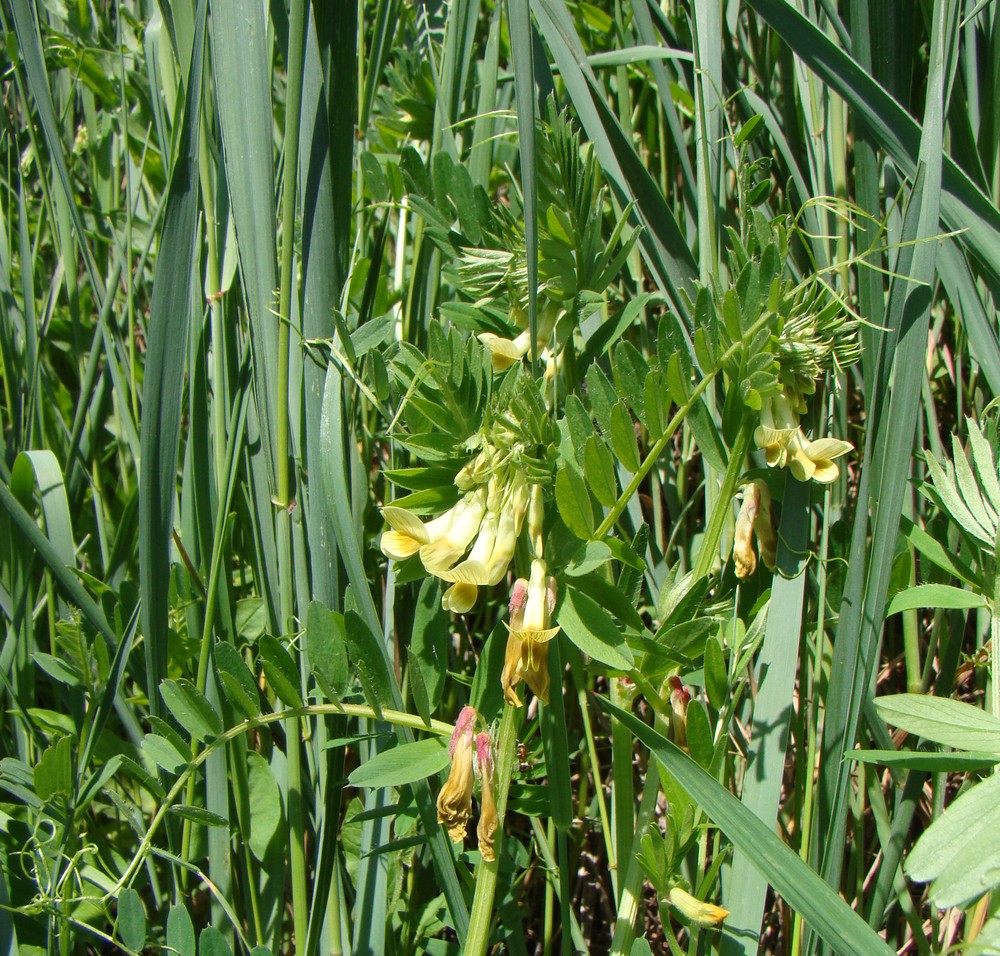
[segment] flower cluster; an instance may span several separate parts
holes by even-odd
[[[766,402],[760,413],[760,424],[755,430],[754,439],[758,448],[764,449],[768,465],[772,467],[788,467],[799,481],[814,480],[821,483],[830,483],[839,476],[839,468],[835,460],[853,450],[853,444],[836,438],[822,438],[812,441],[806,439],[799,424],[800,415],[806,411],[804,398],[793,399],[787,392],[780,392]]]
[[[480,817],[477,832],[480,851],[484,860],[490,862],[494,860],[494,838],[498,825],[498,815],[493,791],[494,763],[491,738],[488,732],[473,733],[478,714],[474,707],[466,706],[461,711],[455,725],[450,744],[451,768],[449,776],[438,797],[437,806],[437,821],[446,827],[451,839],[456,842],[464,841],[472,811],[473,786],[477,768],[481,780]]]
[[[483,484],[476,483],[475,472],[484,454],[459,474],[456,484],[467,489],[456,505],[437,518],[425,523],[407,509],[389,505],[382,508],[382,514],[391,529],[382,535],[380,546],[383,553],[394,560],[402,560],[418,553],[426,571],[450,584],[443,597],[443,607],[458,613],[466,613],[476,604],[479,586],[497,585],[506,574],[521,531],[529,497],[529,485],[518,469],[506,468]]]
[[[757,558],[752,539],[756,536],[760,559],[769,570],[774,570],[776,562],[777,540],[772,523],[769,491],[764,481],[754,480],[747,483],[743,490],[743,500],[735,527],[733,554],[736,576],[741,580],[746,580],[756,571]]]

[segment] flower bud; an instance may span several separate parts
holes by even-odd
[[[680,678],[675,675],[667,679],[670,690],[671,716],[670,721],[673,740],[680,748],[687,749],[687,711],[691,698],[691,694],[684,686]]]
[[[729,914],[728,911],[716,905],[699,900],[679,887],[675,887],[670,890],[667,899],[682,915],[692,922],[702,927],[713,928],[719,927]]]
[[[493,788],[494,762],[492,744],[489,732],[480,732],[475,739],[477,758],[481,782],[480,817],[477,829],[478,846],[484,861],[491,862],[495,860],[494,838],[498,825],[498,817]]]

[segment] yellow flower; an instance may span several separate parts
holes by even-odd
[[[494,838],[498,825],[498,815],[493,790],[494,762],[490,735],[486,732],[480,732],[475,739],[478,766],[481,779],[480,817],[477,829],[478,844],[483,860],[487,862],[493,862],[495,858],[494,845]]]
[[[524,679],[536,697],[548,704],[550,681],[547,662],[547,643],[561,630],[558,626],[550,628],[550,618],[555,606],[557,584],[555,578],[548,575],[545,562],[538,558],[532,560],[530,580],[518,579],[512,592],[510,604],[510,623],[506,625],[509,633],[501,681],[506,701],[516,706],[522,706],[514,688]]]
[[[788,398],[784,393],[780,393],[765,404],[760,413],[760,425],[755,429],[754,438],[757,447],[764,449],[767,463],[772,467],[784,467],[787,460],[787,445],[799,428],[799,415]]]
[[[483,524],[486,507],[486,489],[479,489],[466,495],[451,512],[457,512],[449,523],[443,524],[419,549],[421,561],[428,572],[439,576],[438,571],[450,567],[456,562],[461,559],[472,541],[480,531]],[[467,501],[467,506],[459,511],[459,507]]]
[[[719,927],[728,915],[728,911],[716,905],[699,900],[679,887],[675,887],[668,893],[668,901],[683,915],[690,921],[703,927],[712,928]]]
[[[513,339],[504,338],[493,333],[486,332],[479,334],[478,338],[482,343],[492,354],[492,363],[495,371],[503,371],[522,359],[528,352],[530,348],[530,331],[526,330]]]
[[[456,723],[450,743],[451,767],[448,779],[440,792],[437,802],[437,820],[447,828],[450,838],[456,842],[464,840],[468,821],[472,812],[472,794],[474,778],[473,761],[473,728],[477,715],[475,708],[467,706],[462,709]]]
[[[461,614],[468,613],[475,605],[478,595],[478,586],[474,584],[460,583],[454,583],[444,593],[442,597],[442,606],[444,610],[450,611]]]
[[[383,533],[379,546],[385,555],[395,560],[403,560],[432,544],[444,541],[451,548],[457,547],[463,539],[459,558],[477,532],[485,509],[485,494],[482,490],[465,495],[448,511],[426,524],[407,509],[391,505],[382,507],[382,515],[392,530]]]
[[[812,441],[806,439],[799,425],[799,411],[785,394],[781,393],[766,404],[761,410],[759,426],[755,429],[754,438],[756,446],[764,450],[767,463],[772,467],[788,467],[799,481],[814,480],[821,483],[833,482],[839,476],[839,468],[834,460],[853,450],[853,444],[836,438],[822,438]]]
[[[756,571],[757,559],[753,546],[753,538],[755,534],[761,558],[770,571],[775,568],[777,540],[771,521],[770,500],[769,490],[764,482],[756,480],[747,483],[743,491],[743,500],[735,528],[733,551],[736,576],[744,581]]]
[[[479,340],[491,353],[494,371],[502,371],[524,358],[529,352],[531,347],[530,330],[526,328],[513,339],[506,338],[487,331],[478,335]],[[543,351],[551,335],[556,319],[556,312],[550,308],[543,308],[538,315],[537,342],[539,353]],[[528,317],[520,307],[516,306],[511,311],[511,321],[519,327],[527,326]]]
[[[830,483],[837,479],[840,470],[835,460],[853,450],[854,446],[849,442],[833,438],[823,438],[809,442],[799,430],[788,446],[790,458],[789,467],[793,475],[800,481],[814,480],[820,483]]]
[[[453,567],[427,569],[442,579],[453,583],[476,587],[496,585],[506,574],[514,553],[523,522],[529,495],[528,485],[521,475],[517,475],[499,502],[496,510],[488,513],[468,558]]]

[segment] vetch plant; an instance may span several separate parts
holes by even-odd
[[[996,949],[991,856],[972,837],[991,828],[997,746],[997,437],[989,406],[1000,385],[992,294],[1000,277],[994,7],[937,0],[900,19],[892,6],[748,0],[683,5],[549,0],[247,4],[241,0],[98,4],[0,0],[4,46],[0,194],[0,944],[27,956],[111,950],[262,956],[283,952],[402,956],[509,953],[930,953]],[[929,805],[934,820],[919,836],[911,817]]]

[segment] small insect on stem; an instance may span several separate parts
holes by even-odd
[[[531,771],[532,765],[528,755],[527,748],[524,742],[518,741],[516,749],[518,762],[518,771],[523,774]]]

